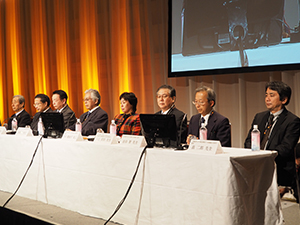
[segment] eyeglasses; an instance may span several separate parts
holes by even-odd
[[[84,97],[83,102],[86,102],[92,100],[91,98],[85,98]]]
[[[33,106],[35,107],[41,105],[43,103],[34,103]]]
[[[162,98],[165,99],[171,96],[167,95],[157,95],[156,98],[158,99]]]
[[[193,101],[192,100],[192,104],[197,105],[205,105],[206,101],[205,102],[199,101],[195,101],[197,100]]]

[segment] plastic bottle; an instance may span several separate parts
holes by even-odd
[[[203,122],[199,130],[199,132],[200,135],[198,136],[200,136],[200,140],[207,140],[207,130],[204,123]]]
[[[42,136],[43,134],[44,136],[44,126],[43,125],[42,118],[39,118],[38,127],[38,135]]]
[[[16,119],[17,118],[13,118],[12,122],[12,126],[10,127],[12,127],[12,131],[16,131],[18,126],[18,123]]]
[[[259,151],[260,149],[260,131],[258,129],[258,125],[253,125],[253,130],[251,132],[251,150],[254,151]]]
[[[82,126],[81,121],[80,123],[80,119],[77,119],[75,126],[75,131],[80,132],[81,132]]]
[[[110,134],[112,135],[116,135],[116,127],[115,120],[111,120],[110,129]]]

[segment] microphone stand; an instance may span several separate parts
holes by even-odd
[[[181,122],[180,126],[179,135],[179,139],[178,137],[179,140],[177,144],[177,148],[175,149],[179,150],[183,150],[183,146],[181,144],[181,140],[182,132],[181,134],[183,122],[185,119],[187,115],[188,114],[184,114],[184,116]]]

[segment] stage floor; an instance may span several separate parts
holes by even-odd
[[[5,208],[9,209],[16,212],[21,213],[26,215],[51,224],[64,225],[80,225],[84,224],[95,225],[101,225],[105,223],[104,219],[90,217],[79,214],[79,213],[64,209],[53,205],[47,204],[37,201],[22,197],[16,195],[6,206]],[[5,202],[9,199],[12,194],[6,192],[0,191],[0,206],[2,207]],[[109,222],[108,225],[114,225],[120,223],[115,223]]]
[[[37,201],[22,197],[16,196],[7,204],[6,208],[29,216],[52,224],[71,225],[80,225],[84,224],[95,225],[101,225],[105,223],[105,220],[82,215],[78,213],[55,206],[47,204]],[[281,203],[283,211],[283,215],[285,220],[285,225],[294,225],[299,223],[300,219],[300,211],[299,204],[292,201],[286,200],[282,200]],[[1,208],[3,205],[11,195],[11,193],[0,191],[0,202]],[[114,225],[120,223],[115,223],[109,222],[108,225]]]

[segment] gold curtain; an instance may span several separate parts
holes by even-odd
[[[125,91],[134,92],[138,98],[138,113],[153,113],[156,106],[153,96],[157,87],[166,82],[167,64],[167,0],[27,0],[0,0],[0,117],[1,122],[13,114],[11,107],[11,100],[13,95],[20,94],[24,96],[26,100],[25,110],[33,116],[36,112],[33,106],[34,96],[39,93],[45,93],[51,98],[52,92],[57,89],[62,89],[66,91],[69,97],[68,102],[78,118],[86,110],[82,101],[85,90],[91,88],[98,89],[102,97],[101,106],[108,113],[110,118],[120,112],[118,96]]]

